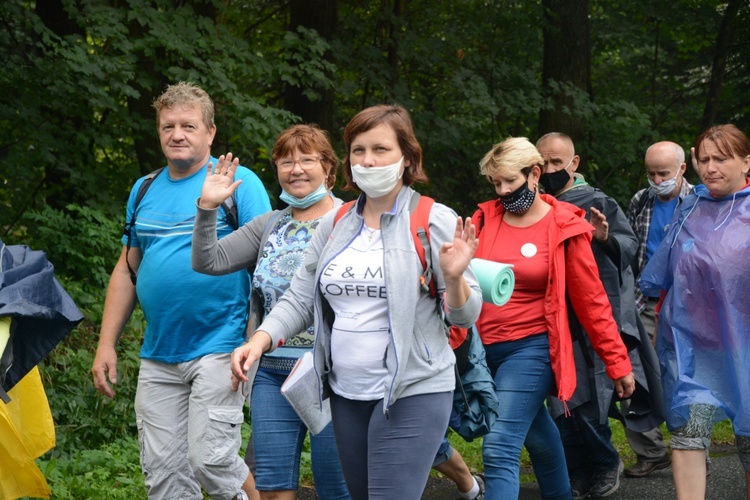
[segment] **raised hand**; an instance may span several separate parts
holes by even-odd
[[[464,222],[461,217],[457,217],[456,226],[453,240],[442,245],[439,251],[439,261],[445,280],[455,280],[461,278],[464,272],[470,264],[478,245],[478,240],[476,236],[476,228],[468,216]]]
[[[218,207],[228,198],[232,195],[242,181],[240,180],[234,181],[234,175],[239,164],[239,158],[233,158],[232,152],[225,155],[221,155],[215,168],[213,168],[213,163],[209,162],[206,171],[206,177],[202,188],[201,197],[199,203],[200,207],[206,209],[214,209]]]
[[[590,223],[595,227],[594,237],[598,242],[603,243],[607,242],[608,236],[608,224],[607,220],[606,215],[599,210],[594,207],[590,207],[591,218]]]

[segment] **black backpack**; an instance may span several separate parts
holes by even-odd
[[[123,235],[127,237],[126,252],[126,262],[130,276],[131,281],[135,286],[137,279],[137,275],[130,265],[128,256],[131,245],[132,231],[135,226],[136,217],[138,205],[148,190],[153,181],[166,167],[162,167],[148,174],[141,185],[135,199],[131,221],[126,221],[123,231]],[[239,226],[238,214],[234,194],[221,204],[225,211],[228,224],[236,231]]]

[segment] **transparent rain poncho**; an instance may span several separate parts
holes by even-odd
[[[750,185],[733,195],[720,199],[712,199],[704,185],[695,187],[695,194],[686,197],[677,216],[672,222],[662,243],[643,271],[639,283],[646,294],[667,291],[658,322],[657,350],[660,362],[668,428],[674,429],[686,423],[689,415],[689,405],[700,403],[717,407],[716,421],[728,418],[733,421],[736,435],[750,436]]]

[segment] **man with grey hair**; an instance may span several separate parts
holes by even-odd
[[[630,266],[639,245],[625,214],[614,199],[588,184],[582,175],[577,172],[580,160],[570,136],[554,131],[543,136],[537,142],[537,148],[544,160],[543,171],[539,181],[547,194],[584,210],[593,227],[592,249],[600,277],[608,296],[621,336],[627,347],[637,385],[632,398],[647,402],[653,393],[646,389],[654,384],[658,385],[658,375],[645,367],[656,362],[656,356],[646,333],[639,321],[634,300],[634,276]],[[577,380],[576,390],[568,404],[570,415],[566,416],[565,406],[555,398],[548,399],[548,406],[560,430],[574,498],[601,498],[612,494],[619,488],[619,477],[624,467],[617,451],[612,444],[608,417],[615,395],[613,385],[606,375],[601,359],[596,356],[587,333],[578,322],[575,314],[569,314],[573,343]],[[648,429],[661,420],[661,416],[647,412],[645,416],[636,422],[633,415],[627,414],[622,418],[626,426]],[[530,457],[534,460],[533,450],[529,449]]]
[[[141,464],[150,499],[203,499],[202,487],[213,499],[244,499],[257,494],[246,464],[239,456],[244,397],[233,389],[229,369],[230,353],[245,340],[250,286],[249,274],[244,269],[224,276],[208,276],[191,270],[191,246],[196,207],[206,173],[219,163],[209,152],[216,132],[213,102],[205,91],[191,83],[172,84],[154,101],[158,135],[168,165],[135,182],[127,204],[126,227],[122,238],[123,250],[109,280],[97,352],[92,369],[96,389],[108,397],[114,397],[113,384],[117,384],[117,357],[115,346],[138,301],[141,305],[147,324],[144,334],[135,404],[136,420],[141,448]],[[229,207],[218,208],[217,236],[221,238],[270,209],[269,197],[259,178],[245,167],[238,167],[234,178],[241,181],[235,195],[237,221],[233,223]],[[220,160],[232,161],[230,153]]]
[[[647,149],[644,162],[650,186],[637,192],[632,198],[628,210],[628,220],[638,239],[639,245],[633,267],[636,274],[636,282],[646,264],[662,241],[672,219],[684,197],[694,188],[684,177],[686,166],[684,149],[677,144],[669,141],[662,141],[653,144]],[[671,463],[660,428],[657,428],[641,433],[626,429],[626,437],[638,460],[636,464],[624,470],[627,477],[646,477],[654,471],[668,467]],[[636,283],[636,303],[642,322],[652,339],[656,328],[654,308],[660,297],[646,297]]]

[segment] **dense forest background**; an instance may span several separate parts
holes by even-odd
[[[152,101],[167,84],[186,79],[205,87],[217,102],[218,137],[214,152],[232,151],[265,180],[273,199],[277,193],[267,154],[278,132],[295,121],[316,122],[329,131],[340,152],[343,126],[359,109],[376,103],[397,102],[411,110],[433,182],[421,188],[464,214],[493,193],[477,172],[478,159],[495,143],[512,134],[535,138],[549,131],[563,131],[573,136],[589,180],[624,203],[643,184],[642,155],[652,141],[669,138],[688,148],[697,133],[710,124],[732,122],[747,131],[750,124],[750,3],[744,0],[719,1],[697,0],[623,2],[612,0],[477,1],[369,0],[207,0],[199,1],[153,0],[6,0],[0,7],[0,47],[4,70],[0,76],[0,235],[8,239],[33,239],[42,221],[29,222],[37,214],[62,217],[102,216],[121,220],[128,191],[134,179],[164,164],[155,131]]]
[[[86,321],[48,360],[51,405],[69,448],[58,446],[58,457],[73,449],[90,448],[133,434],[131,394],[121,392],[115,403],[98,398],[87,381],[108,275],[117,258],[126,199],[133,180],[164,164],[157,138],[152,101],[169,83],[192,80],[207,90],[216,102],[218,134],[213,153],[233,152],[263,179],[274,201],[278,193],[268,156],[277,134],[293,122],[314,122],[328,130],[341,155],[343,127],[358,110],[375,103],[396,102],[410,109],[425,156],[425,167],[433,182],[419,188],[467,216],[476,204],[495,195],[478,171],[478,161],[493,144],[511,135],[535,139],[545,132],[561,131],[573,136],[586,178],[625,205],[633,193],[646,185],[641,159],[647,146],[657,140],[674,140],[688,149],[699,131],[712,124],[731,122],[750,133],[750,3],[746,0],[642,0],[638,2],[610,0],[410,0],[3,0],[0,7],[0,235],[7,244],[22,243],[47,252],[60,278],[86,314]],[[130,325],[121,357],[125,382],[137,367],[138,317]]]

